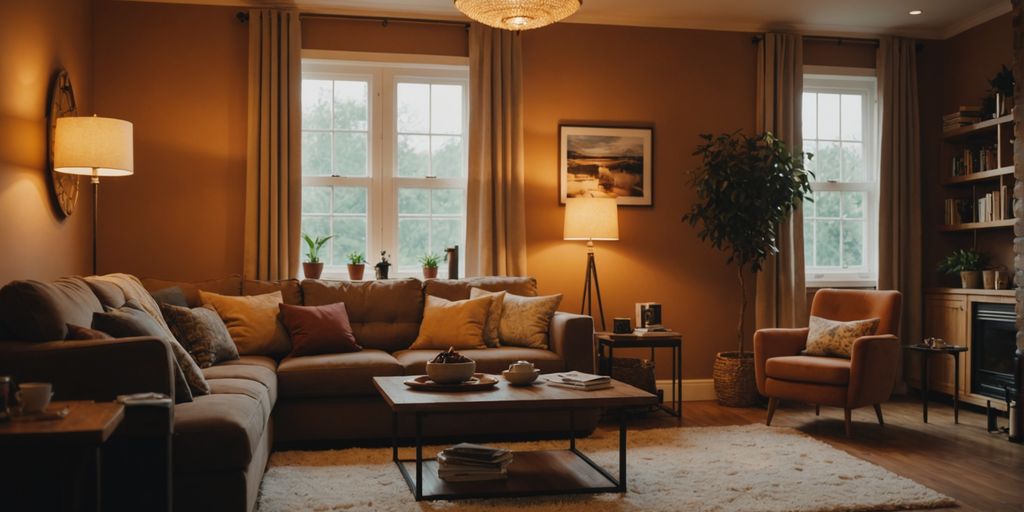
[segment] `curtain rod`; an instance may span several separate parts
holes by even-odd
[[[403,23],[428,24],[461,26],[467,29],[470,27],[469,22],[452,20],[445,20],[421,18],[388,17],[382,16],[373,16],[338,14],[313,13],[300,13],[300,19],[310,18],[329,19],[341,19],[361,21],[377,21],[386,27],[390,22]]]
[[[806,40],[828,42],[833,42],[838,45],[847,44],[870,45],[878,47],[880,43],[878,39],[868,38],[836,37],[838,36],[822,36],[804,35],[801,39]],[[764,37],[760,35],[756,35],[752,39],[753,44],[759,43]]]

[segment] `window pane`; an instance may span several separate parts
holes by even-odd
[[[302,189],[302,213],[313,213],[326,214],[330,212],[331,187],[326,187],[320,186],[316,187],[312,186],[304,186]]]
[[[817,221],[809,220],[804,222],[804,256],[805,266],[814,267],[813,249],[815,245],[814,227]]]
[[[368,129],[368,83],[363,81],[334,81],[334,130],[355,130],[364,131]]]
[[[302,135],[302,174],[306,176],[325,176],[330,175],[331,163],[331,139],[329,133],[309,132],[304,132]]]
[[[842,217],[845,219],[864,219],[864,206],[866,194],[862,192],[842,192]]]
[[[409,214],[421,214],[425,215],[430,213],[430,189],[406,188],[400,188],[398,192],[398,210],[400,215]]]
[[[814,170],[817,181],[841,180],[840,153],[840,147],[838,142],[819,142],[817,146],[818,152],[815,156],[814,160],[815,164]]]
[[[301,93],[302,117],[302,129],[327,130],[331,128],[331,80],[303,80]]]
[[[439,85],[431,86],[431,133],[444,134],[461,134],[463,114],[462,110],[463,98],[462,86],[456,85]]]
[[[821,218],[838,218],[840,212],[839,193],[835,192],[819,192],[815,194],[816,217]]]
[[[398,222],[398,241],[399,247],[397,265],[401,267],[420,267],[419,258],[427,253],[429,249],[428,245],[429,237],[429,225],[430,221],[426,219],[400,219]]]
[[[859,141],[862,140],[862,97],[859,95],[842,95],[841,102],[842,123],[841,132],[843,140]]]
[[[840,95],[836,94],[823,94],[818,94],[818,120],[817,118],[818,139],[838,140],[840,133]]]
[[[430,104],[430,86],[426,84],[406,83],[398,83],[397,88],[397,101],[398,105],[397,122],[397,131],[401,133],[427,133],[429,128]]]
[[[464,210],[465,192],[461,189],[434,189],[432,192],[432,199],[431,210],[433,214],[462,214]]]
[[[839,253],[840,233],[840,228],[839,221],[817,221],[816,254],[816,266],[823,267],[838,267],[840,263]]]
[[[367,214],[367,189],[364,187],[334,187],[334,197],[333,212],[337,214]]]
[[[462,219],[436,219],[431,221],[431,252],[438,254],[443,254],[444,249],[461,243],[462,235]]]
[[[811,218],[816,216],[816,210],[817,192],[812,192],[810,195],[810,199],[803,202],[802,206],[803,210],[803,216],[806,218]]]
[[[817,124],[816,119],[817,115],[816,102],[816,94],[804,92],[802,96],[802,130],[803,136],[812,139],[817,137]]]
[[[841,150],[842,181],[865,181],[866,177],[865,164],[863,156],[863,152],[862,143],[854,142],[843,142]]]
[[[864,221],[842,221],[843,225],[843,261],[842,263],[844,267],[858,267],[863,266],[864,232],[865,225]]]
[[[367,176],[367,137],[366,133],[334,132],[334,170],[333,175],[355,177]]]
[[[424,177],[428,175],[429,167],[429,153],[430,137],[425,135],[398,135],[397,161],[398,175],[401,177]]]
[[[432,156],[431,165],[432,175],[442,178],[454,178],[463,176],[464,161],[462,147],[462,137],[458,136],[431,136],[431,152]]]
[[[325,216],[304,216],[302,218],[302,233],[312,237],[329,236],[330,232],[329,218]],[[302,246],[303,258],[305,258],[308,247],[303,242]],[[327,254],[321,254],[322,257]]]
[[[335,237],[332,241],[333,245],[333,254],[331,260],[331,265],[346,265],[348,255],[353,252],[359,252],[366,256],[367,222],[365,218],[342,217],[333,219],[332,226]]]

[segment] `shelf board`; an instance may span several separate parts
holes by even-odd
[[[939,226],[938,230],[944,232],[969,231],[988,229],[1011,227],[1015,224],[1015,219],[1006,219],[988,222],[977,222],[949,225],[943,225]]]
[[[926,288],[925,293],[931,294],[954,295],[967,295],[990,296],[1011,297],[1015,297],[1015,289],[976,289],[954,288]]]
[[[1010,165],[996,169],[968,174],[960,176],[954,176],[946,178],[942,181],[942,185],[952,186],[972,183],[980,181],[990,180],[1002,176],[1013,175],[1014,171],[1014,166]]]
[[[995,127],[999,125],[1013,122],[1013,115],[1006,115],[1000,117],[986,120],[971,125],[965,126],[949,131],[943,132],[943,138],[948,140],[953,139],[958,139],[968,137],[975,134],[995,129]]]

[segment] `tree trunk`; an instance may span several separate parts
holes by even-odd
[[[744,352],[743,328],[747,303],[747,299],[745,291],[745,282],[743,274],[743,265],[738,266],[737,274],[741,295],[741,303],[737,328],[738,353],[740,358],[742,359]]]

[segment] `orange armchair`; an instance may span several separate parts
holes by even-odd
[[[884,425],[880,404],[888,400],[894,387],[900,360],[900,342],[896,335],[900,326],[901,294],[895,291],[872,291],[821,289],[814,295],[810,315],[838,321],[862,320],[876,317],[880,319],[876,335],[858,338],[854,343],[850,359],[799,355],[805,346],[808,333],[808,328],[784,329],[778,328],[758,330],[754,336],[754,352],[756,381],[759,392],[770,399],[766,424],[770,425],[779,400],[792,400],[816,405],[816,413],[820,414],[820,405],[844,408],[846,436],[851,435],[851,410],[873,404],[880,425]]]

